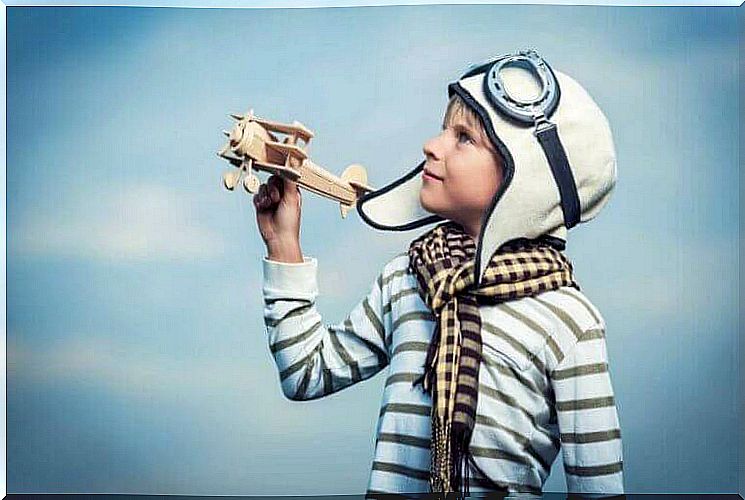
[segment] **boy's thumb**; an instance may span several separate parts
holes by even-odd
[[[283,178],[284,186],[284,197],[289,200],[295,200],[300,197],[300,192],[298,184],[296,182],[286,178]]]

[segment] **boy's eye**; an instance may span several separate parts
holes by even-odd
[[[468,133],[462,131],[458,133],[458,138],[459,142],[473,142],[472,139]]]

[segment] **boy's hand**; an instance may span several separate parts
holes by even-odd
[[[268,250],[268,259],[277,261],[302,263],[303,259],[299,241],[301,207],[302,203],[300,191],[296,183],[273,174],[265,184],[261,185],[258,192],[253,196],[253,202],[256,209],[259,230]]]

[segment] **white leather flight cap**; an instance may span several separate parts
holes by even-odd
[[[533,49],[499,56],[471,68],[457,81],[448,86],[449,97],[456,93],[480,118],[488,137],[502,156],[504,167],[503,180],[484,216],[477,244],[474,284],[481,283],[484,264],[507,242],[517,239],[542,239],[561,249],[565,247],[568,229],[595,217],[608,201],[617,179],[616,154],[610,126],[604,114],[586,90],[569,75],[553,70]],[[358,199],[357,208],[362,219],[376,229],[396,231],[411,230],[446,219],[424,210],[419,201],[424,160],[415,168],[391,183]]]

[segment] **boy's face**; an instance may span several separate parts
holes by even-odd
[[[469,124],[461,112],[449,119],[440,134],[428,140],[424,145],[423,149],[426,159],[423,171],[423,181],[420,193],[420,203],[425,210],[456,222],[463,226],[464,230],[476,240],[481,227],[482,218],[502,181],[502,163],[482,129]]]

